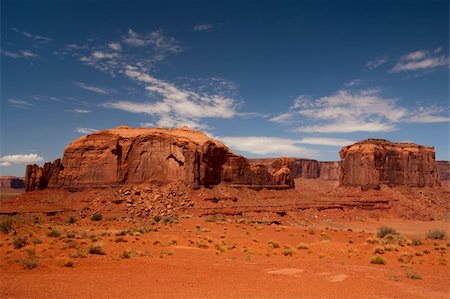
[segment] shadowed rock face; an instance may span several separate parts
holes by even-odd
[[[0,189],[23,189],[25,185],[24,184],[24,179],[22,178],[11,176],[1,176],[0,179]]]
[[[422,187],[439,185],[439,179],[435,159],[435,154],[434,147],[423,146],[411,143],[393,143],[385,140],[375,139],[369,139],[343,148],[340,152],[341,163],[340,186],[360,186],[362,189],[379,188],[382,183],[391,186],[399,186]]]
[[[293,179],[294,178],[318,178],[320,175],[320,166],[318,160],[299,158],[263,158],[259,159],[249,159],[251,164],[256,165],[264,165],[270,168],[271,170],[274,166],[279,168],[283,165],[291,169]]]
[[[334,161],[321,161],[320,164],[320,178],[326,180],[339,180],[341,167],[340,169],[340,162]]]
[[[436,161],[437,168],[441,182],[443,180],[450,180],[450,161]]]
[[[79,189],[103,186],[112,186],[131,183],[153,182],[162,184],[176,181],[180,181],[194,188],[219,184],[223,181],[235,184],[252,185],[256,184],[265,185],[279,185],[294,186],[289,169],[280,167],[269,172],[267,167],[253,167],[246,158],[236,155],[220,142],[207,137],[204,133],[186,128],[176,129],[152,129],[120,127],[119,128],[101,131],[82,137],[72,142],[65,150],[62,161],[58,160],[52,163],[46,163],[42,168],[35,165],[28,165],[26,171],[26,191],[53,188]]]

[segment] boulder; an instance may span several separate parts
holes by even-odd
[[[381,184],[385,184],[389,186],[399,186],[422,187],[439,185],[439,178],[436,165],[434,147],[423,146],[411,143],[395,143],[381,139],[369,139],[342,148],[340,152],[341,163],[340,186],[356,186],[360,187],[364,190],[372,188],[379,189]]]
[[[26,172],[26,191],[49,188],[79,189],[149,182],[160,184],[166,184],[172,182],[182,182],[193,188],[214,186],[224,181],[234,184],[251,185],[257,184],[293,186],[293,182],[289,169],[281,167],[275,168],[269,172],[267,168],[251,165],[247,159],[232,152],[222,143],[207,136],[202,132],[189,129],[185,127],[176,129],[119,127],[114,129],[98,131],[80,138],[74,141],[65,148],[63,159],[50,163],[46,163],[42,168],[35,165],[28,165]]]
[[[439,172],[439,177],[441,181],[444,180],[450,180],[450,161],[436,161],[437,168],[438,174]]]
[[[320,178],[324,180],[339,180],[340,172],[340,163],[336,161],[320,161]]]

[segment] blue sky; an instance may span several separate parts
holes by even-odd
[[[223,141],[235,151],[248,157],[277,156],[281,155],[314,158],[320,160],[339,160],[338,152],[343,145],[368,138],[381,138],[435,146],[437,159],[449,160],[449,1],[142,1],[5,1],[1,2],[1,128],[0,169],[2,175],[24,175],[25,164],[49,161],[62,156],[65,147],[73,140],[94,130],[116,127],[120,125],[159,127],[176,127],[184,125],[203,130]]]

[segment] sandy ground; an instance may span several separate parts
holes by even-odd
[[[69,225],[66,221],[43,218],[39,219],[29,216],[13,216],[16,235],[0,233],[0,270],[1,274],[0,297],[5,298],[449,298],[450,291],[449,240],[431,240],[424,236],[431,229],[442,229],[449,233],[449,222],[445,220],[424,222],[387,219],[348,222],[342,221],[312,223],[307,226],[288,226],[249,222],[237,217],[202,217],[185,215],[177,219],[164,218],[157,223],[81,220]],[[380,225],[389,225],[397,229],[405,239],[402,244],[385,244],[387,239],[378,239],[374,234]],[[376,247],[382,248],[386,264],[380,265],[370,263]],[[30,270],[24,269],[23,263],[34,249],[38,266]],[[27,245],[18,249],[14,249],[13,240],[19,236],[27,236]],[[101,243],[105,255],[89,254],[89,248]],[[61,236],[50,237],[46,234],[56,229]],[[424,244],[415,246],[410,242],[415,238]]]

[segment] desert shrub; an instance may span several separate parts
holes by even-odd
[[[197,242],[196,241],[196,245],[198,248],[205,249],[209,248],[208,244],[205,241],[201,240]]]
[[[61,236],[61,232],[57,230],[53,230],[55,229],[52,230],[46,234],[48,235],[46,236],[50,237],[57,238]]]
[[[372,256],[371,263],[373,264],[377,264],[382,265],[386,264],[386,262],[385,258],[382,257],[378,255],[377,255],[373,257]]]
[[[374,238],[368,237],[370,238],[367,238],[366,242],[370,244],[378,244],[378,240]]]
[[[423,245],[422,241],[418,239],[412,239],[411,241],[411,245],[414,246],[418,246]]]
[[[67,260],[69,261],[64,262],[63,266],[66,267],[73,267],[74,265],[73,261],[71,260]]]
[[[416,280],[422,279],[421,275],[417,272],[416,272],[411,269],[407,269],[406,272],[406,274],[407,278],[411,279]]]
[[[278,248],[280,248],[280,246],[278,242],[271,240],[268,242],[268,246],[275,249]]]
[[[68,224],[72,224],[76,222],[77,220],[78,219],[73,216],[71,216],[67,219],[67,222]]]
[[[172,239],[168,241],[167,245],[169,246],[176,245],[177,244],[177,240],[176,239]]]
[[[15,236],[12,241],[12,244],[15,249],[19,249],[27,245],[27,236]]]
[[[5,218],[0,221],[0,230],[2,233],[7,234],[12,231],[13,227],[13,219],[9,217],[7,218]]]
[[[33,239],[32,243],[33,241],[33,244],[40,244],[44,242],[40,239],[38,238],[34,238],[36,239]]]
[[[161,216],[157,215],[153,217],[153,221],[157,223],[161,220]]]
[[[23,259],[22,259],[21,263],[24,268],[30,270],[38,266],[38,259],[34,250],[28,250],[27,253],[27,257],[26,257]]]
[[[434,231],[429,231],[426,235],[427,238],[432,239],[439,240],[443,240],[446,236],[446,232],[442,230],[432,230]]]
[[[130,259],[132,257],[133,253],[133,251],[129,250],[124,250],[121,255],[120,257],[123,259]]]
[[[398,261],[401,263],[410,263],[412,260],[412,255],[409,253],[405,252],[405,253],[400,254],[398,258]]]
[[[101,244],[95,244],[91,245],[88,251],[90,255],[91,254],[103,255],[107,254],[103,251],[103,245]]]
[[[305,250],[310,248],[304,243],[301,243],[299,244],[295,247],[299,250]]]
[[[374,248],[373,253],[378,254],[384,254],[385,251],[383,247],[378,246]]]
[[[225,244],[221,243],[216,243],[215,246],[218,251],[219,252],[223,253],[224,252],[228,249],[226,248]]]
[[[295,252],[295,250],[289,246],[285,246],[283,251],[282,252],[283,255],[288,256],[293,256]]]
[[[85,253],[82,249],[78,249],[75,253],[70,254],[69,257],[74,258],[86,258],[86,254]]]
[[[177,222],[178,220],[177,216],[166,216],[162,218],[162,223],[165,224],[171,224]]]
[[[377,237],[382,238],[383,238],[387,235],[400,235],[394,228],[386,226],[381,226],[383,227],[379,227],[377,231]]]
[[[397,234],[388,234],[384,236],[383,241],[384,244],[391,244],[403,246],[404,245],[406,241],[401,235]]]
[[[217,216],[215,215],[210,215],[206,220],[206,222],[217,222]]]
[[[100,213],[96,213],[92,215],[91,218],[92,221],[98,221],[102,220],[102,215]]]
[[[115,239],[116,244],[117,243],[122,242],[127,242],[127,240],[126,239],[122,237],[119,237]]]

